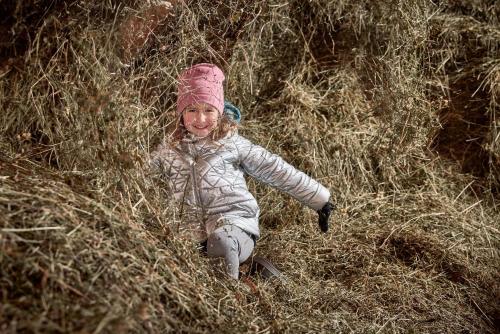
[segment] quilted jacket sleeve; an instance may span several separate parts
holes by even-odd
[[[170,164],[169,159],[170,152],[167,148],[165,143],[162,143],[150,154],[148,162],[149,167],[153,175],[160,176],[158,175],[168,176],[168,173],[166,173]]]
[[[328,189],[304,173],[298,170],[286,162],[279,156],[271,153],[262,147],[254,144],[241,136],[237,136],[236,140],[236,144],[239,154],[240,163],[243,168],[249,175],[290,195],[304,204],[317,211],[321,209],[328,201],[330,197],[330,193]]]
[[[161,161],[160,152],[163,145],[161,143],[154,151],[150,153],[148,161],[147,161],[149,169],[155,174],[161,171]]]

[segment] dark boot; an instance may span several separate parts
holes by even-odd
[[[257,274],[266,279],[269,279],[275,277],[283,281],[286,279],[281,272],[268,260],[262,257],[258,256],[254,256],[251,260],[249,275],[253,275]]]

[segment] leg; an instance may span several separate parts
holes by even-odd
[[[225,263],[227,274],[234,279],[238,279],[239,273],[239,265],[247,259],[251,254],[254,248],[254,241],[249,234],[238,227],[231,225],[224,225],[209,235],[207,245],[207,252],[209,257],[214,258],[222,258]]]

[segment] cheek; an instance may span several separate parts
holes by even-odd
[[[183,118],[183,122],[184,126],[188,126],[193,123],[193,117],[186,115],[184,115]]]
[[[212,116],[209,120],[212,125],[215,126],[218,124],[218,120],[219,120],[218,114],[213,116]]]

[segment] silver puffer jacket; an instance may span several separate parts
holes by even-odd
[[[160,177],[165,178],[174,196],[182,205],[181,211],[187,218],[186,229],[193,233],[197,240],[205,240],[214,229],[223,224],[233,224],[254,235],[259,238],[259,229],[258,225],[259,209],[257,202],[248,189],[244,177],[245,173],[290,195],[314,210],[319,210],[329,201],[330,193],[326,188],[313,179],[284,161],[283,159],[237,134],[231,134],[222,139],[215,141],[208,138],[186,138],[174,147],[167,144],[161,144],[156,151],[152,153],[150,163],[154,170],[160,173]]]

